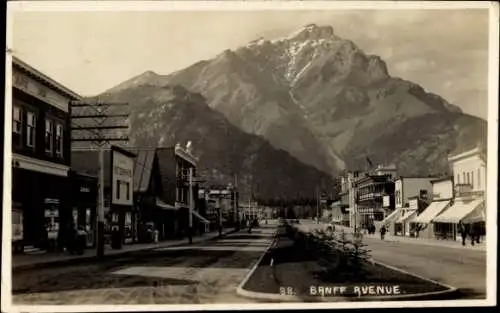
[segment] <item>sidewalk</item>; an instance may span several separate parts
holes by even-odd
[[[466,246],[462,246],[461,241],[444,240],[440,240],[429,238],[416,238],[412,237],[398,236],[390,235],[386,234],[384,241],[394,243],[405,243],[419,245],[435,246],[442,247],[462,249],[471,250],[475,250],[486,251],[486,244],[484,241],[479,244],[476,244],[472,247],[468,238]],[[317,224],[311,221],[306,221],[302,223],[297,225],[299,229],[306,232],[311,231],[315,229],[325,229],[328,224],[322,223]],[[339,233],[342,229],[348,233],[353,233],[353,229],[343,226],[335,225],[335,231]],[[380,240],[380,233],[370,234],[372,235],[364,234],[363,235],[364,238],[375,239]]]
[[[96,248],[92,248],[90,249],[85,249],[83,255],[72,255],[66,252],[37,254],[28,254],[12,255],[12,270],[23,270],[56,265],[60,265],[68,263],[88,261],[96,258]],[[105,246],[104,255],[106,257],[123,255],[139,251],[150,250],[176,246],[187,245],[190,239],[186,238],[184,239],[172,240],[156,243],[147,243],[139,244],[123,245],[121,249],[113,249],[108,245]],[[218,237],[218,231],[214,231],[192,238],[193,244],[202,243],[206,241],[214,239]],[[236,231],[232,228],[226,230],[221,234],[225,235]]]

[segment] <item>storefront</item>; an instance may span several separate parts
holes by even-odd
[[[97,205],[97,193],[98,181],[96,177],[82,174],[71,171],[70,174],[72,193],[71,201],[72,219],[73,224],[77,227],[80,232],[85,232],[87,239],[87,247],[94,247],[96,243],[95,239],[96,237],[96,227],[97,219],[96,221]]]
[[[429,206],[418,215],[410,222],[415,226],[416,236],[420,237],[429,238],[434,238],[436,234],[442,234],[446,233],[445,229],[440,229],[440,225],[436,225],[433,223],[433,219],[449,207],[451,202],[450,200],[443,200],[441,201],[435,201],[431,202]]]
[[[455,200],[454,204],[435,218],[433,220],[436,226],[436,235],[444,239],[451,239],[455,240],[460,239],[460,234],[458,234],[458,224],[463,223],[466,227],[469,233],[476,233],[481,236],[485,236],[484,222],[485,224],[485,207],[483,198],[459,198]]]
[[[70,213],[68,203],[69,185],[67,176],[59,176],[28,170],[22,168],[14,167],[12,178],[12,191],[13,215],[12,213],[14,251],[22,251],[26,245],[34,248],[51,250],[58,249],[62,249],[65,243],[64,239],[70,225]]]

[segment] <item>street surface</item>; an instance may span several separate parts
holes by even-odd
[[[424,277],[458,288],[463,292],[463,296],[469,299],[473,298],[480,299],[486,297],[486,252],[479,250],[427,245],[416,243],[383,241],[375,237],[365,237],[364,242],[371,251],[372,257],[376,260]],[[300,228],[313,228],[317,227],[313,221],[301,220]]]
[[[263,225],[248,234],[245,228],[238,232],[227,235],[220,239],[190,246],[170,247],[138,252],[133,255],[107,260],[99,264],[65,266],[40,270],[28,270],[13,274],[13,304],[185,304],[253,302],[236,295],[236,289],[254,264],[264,252],[271,242],[275,229],[275,225]]]

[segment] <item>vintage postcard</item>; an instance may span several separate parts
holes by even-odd
[[[8,3],[6,67],[4,194],[2,248],[2,311],[17,312],[276,309],[378,307],[483,306],[496,304],[498,100],[498,2],[289,1],[13,1]]]

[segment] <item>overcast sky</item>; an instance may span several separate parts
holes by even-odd
[[[183,68],[203,59],[209,59],[226,49],[234,49],[259,37],[271,38],[284,36],[307,24],[332,25],[338,35],[351,40],[367,53],[379,55],[387,62],[390,74],[412,81],[458,105],[467,113],[487,119],[488,55],[488,10],[360,11],[324,11],[257,11],[219,12],[215,11],[177,12],[20,12],[14,13],[13,40],[14,54],[74,91],[85,96],[96,95],[126,80],[147,70],[152,70],[160,74],[167,74]]]

